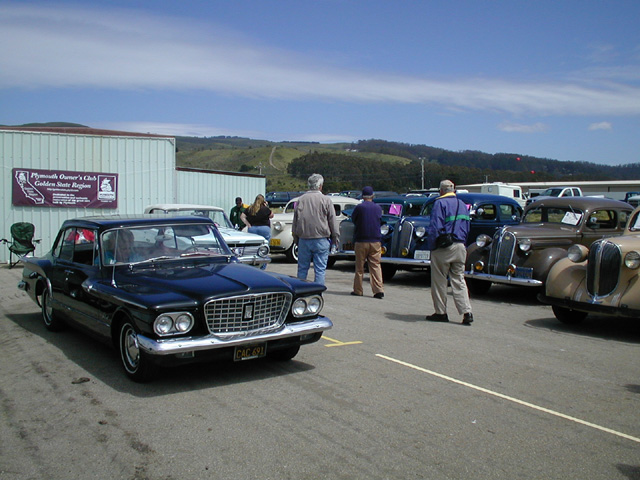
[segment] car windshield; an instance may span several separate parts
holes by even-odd
[[[552,207],[538,206],[527,211],[522,221],[524,223],[553,223],[571,225],[575,226],[579,225],[583,217],[583,212],[580,210],[567,207]]]
[[[286,206],[283,213],[289,213],[293,214],[297,203],[296,201],[290,201]]]
[[[562,189],[560,188],[549,188],[540,194],[542,196],[555,196],[555,197],[559,196],[562,191]]]
[[[640,212],[639,210],[631,220],[629,224],[629,229],[631,232],[635,232],[640,231]]]
[[[207,217],[213,220],[216,226],[220,227],[229,228],[234,228],[224,211],[216,210],[206,210],[204,209],[200,210],[185,211],[184,213],[190,215],[200,216]]]
[[[102,263],[106,265],[140,263],[140,262],[169,260],[199,256],[224,256],[231,255],[229,248],[221,238],[215,227],[209,224],[177,224],[171,225],[118,228],[106,231],[101,236]]]

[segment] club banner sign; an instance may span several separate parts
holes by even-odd
[[[63,207],[74,208],[117,208],[117,186],[118,174],[25,169],[26,168],[14,168],[12,172],[12,205],[19,206]]]

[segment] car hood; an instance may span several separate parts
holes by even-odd
[[[292,223],[293,219],[293,213],[280,213],[278,214],[274,214],[273,218],[271,220],[272,224],[275,221],[279,221],[285,223]]]
[[[232,228],[224,227],[218,227],[219,231],[223,237],[226,243],[238,244],[255,243],[265,244],[268,242],[261,236],[256,234],[245,232],[240,231]]]
[[[177,301],[179,297],[200,298],[213,298],[217,296],[229,296],[240,295],[254,292],[258,293],[268,291],[293,291],[291,283],[284,277],[263,272],[253,267],[236,263],[191,265],[187,268],[182,264],[174,266],[164,266],[152,269],[135,268],[131,270],[124,270],[116,274],[115,281],[117,288],[131,294],[154,296],[163,294],[172,297]]]
[[[526,223],[507,227],[507,231],[514,233],[517,237],[544,238],[549,237],[554,238],[573,237],[579,233],[579,227],[568,225],[549,223]]]

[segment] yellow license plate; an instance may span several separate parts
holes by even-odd
[[[274,238],[270,239],[270,246],[280,246],[281,242],[281,240],[279,239],[272,239]]]
[[[234,356],[234,361],[241,361],[254,359],[259,358],[266,356],[266,343],[261,344],[240,346],[235,347]]]

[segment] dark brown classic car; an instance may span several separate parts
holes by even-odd
[[[588,247],[596,240],[622,234],[632,207],[625,202],[595,197],[564,197],[547,199],[532,203],[526,207],[522,221],[519,225],[501,228],[492,236],[479,234],[475,243],[468,247],[465,275],[469,289],[473,294],[487,293],[492,283],[496,283],[534,287],[542,287],[552,266],[567,255],[567,251],[574,243]]]

